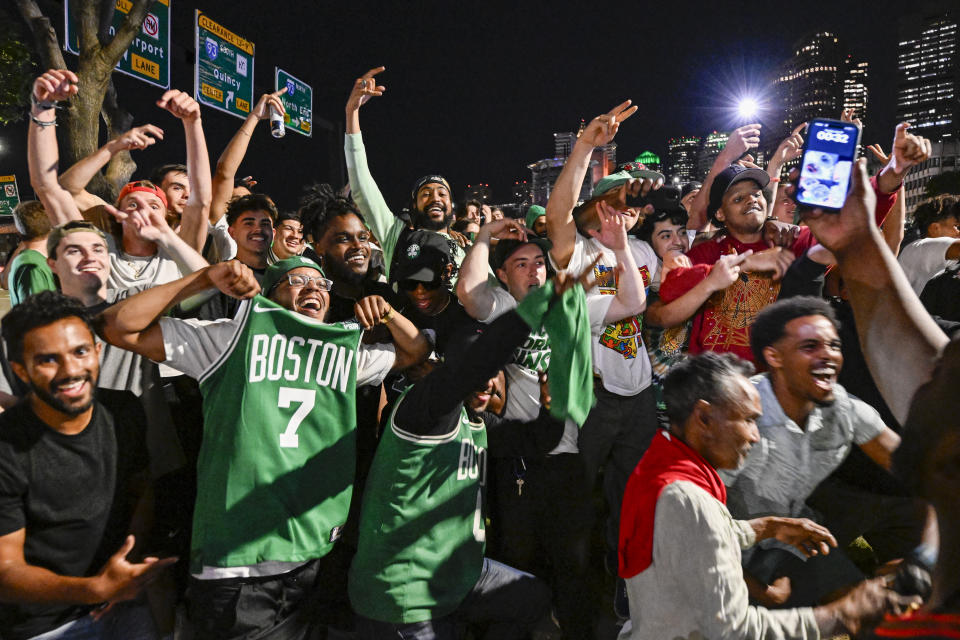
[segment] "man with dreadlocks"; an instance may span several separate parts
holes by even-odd
[[[374,271],[370,270],[371,256],[371,235],[353,201],[336,193],[330,185],[326,183],[310,185],[301,199],[300,216],[305,236],[311,237],[315,251],[321,258],[325,273],[332,281],[329,318],[331,322],[343,321],[353,317],[355,302],[368,295],[379,295],[397,307],[397,295],[389,285],[378,280]]]

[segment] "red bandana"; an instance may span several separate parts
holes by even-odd
[[[621,513],[618,550],[619,560],[619,575],[624,578],[633,577],[648,568],[652,562],[655,511],[659,495],[666,486],[678,480],[693,482],[725,505],[726,489],[715,469],[696,452],[674,435],[663,430],[655,436],[650,446],[628,480],[623,500]]]

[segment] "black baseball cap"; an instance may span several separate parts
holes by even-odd
[[[408,233],[402,238],[395,251],[394,264],[390,274],[393,281],[413,280],[423,282],[432,282],[440,279],[446,266],[452,262],[453,258],[449,239],[445,236],[435,232],[424,230],[415,230]]]
[[[681,192],[680,195],[681,199],[685,197],[694,190],[698,190],[702,188],[702,183],[695,181],[685,183],[681,188]]]
[[[745,167],[739,164],[732,164],[717,175],[711,186],[708,210],[708,216],[716,223],[715,215],[722,205],[723,195],[735,184],[744,180],[751,180],[757,183],[763,190],[768,184],[770,179],[768,174],[761,169]]]
[[[508,258],[516,251],[520,248],[526,245],[533,244],[541,248],[546,259],[548,253],[552,247],[552,243],[547,239],[537,236],[532,233],[528,232],[527,241],[516,239],[501,239],[495,246],[490,256],[490,264],[494,271],[502,267]]]

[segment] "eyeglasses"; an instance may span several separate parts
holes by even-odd
[[[304,275],[287,273],[287,279],[290,286],[299,287],[307,286],[309,283],[313,283],[318,289],[325,291],[330,291],[332,287],[333,282],[330,280],[321,276],[313,277]]]
[[[426,282],[414,280],[403,280],[398,282],[398,286],[401,290],[408,291],[414,291],[417,287],[422,285],[427,290],[436,290],[442,285],[441,280],[437,279],[432,281]]]

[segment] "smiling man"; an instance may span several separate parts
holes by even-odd
[[[813,518],[829,527],[843,547],[860,535],[867,538],[881,562],[906,556],[920,542],[924,511],[913,499],[868,493],[829,476],[842,462],[855,444],[877,464],[888,470],[901,437],[884,424],[875,409],[848,394],[836,381],[843,362],[834,311],[824,299],[796,296],[770,305],[756,317],[751,339],[756,358],[770,370],[752,379],[764,407],[758,421],[760,440],[741,467],[721,473],[728,486],[728,505],[734,517],[746,519],[763,515]],[[774,543],[763,543],[750,555],[745,555],[745,571],[760,583],[751,585],[751,594],[761,602],[807,606],[836,590],[859,581],[864,577],[843,552],[808,560]],[[786,575],[792,587],[785,581],[773,583]]]
[[[372,234],[365,225],[354,201],[340,195],[328,184],[310,185],[301,201],[300,213],[305,233],[311,237],[315,248],[321,259],[326,274],[333,283],[330,293],[330,311],[328,321],[343,321],[353,317],[355,302],[368,295],[379,295],[393,304],[397,302],[397,295],[388,284],[380,281],[377,274],[370,269],[372,251],[371,246]]]
[[[143,603],[117,606],[101,621],[87,614],[98,604],[133,599],[147,582],[176,559],[127,561],[135,542],[131,534],[132,515],[147,485],[147,454],[144,447],[143,415],[131,394],[97,390],[100,351],[84,304],[59,292],[47,291],[28,298],[3,319],[3,333],[15,373],[31,389],[25,399],[0,417],[0,623],[5,639],[18,640],[40,636],[45,638],[106,637],[107,628],[121,628],[130,637],[159,638],[147,607]]]
[[[376,296],[359,301],[355,310],[359,322],[326,324],[330,285],[317,264],[300,256],[277,262],[266,270],[262,282],[264,297],[249,268],[236,261],[218,264],[168,285],[154,288],[111,307],[104,314],[104,337],[112,343],[173,367],[199,380],[204,410],[204,436],[198,464],[198,492],[194,520],[190,569],[193,576],[188,592],[189,616],[199,637],[221,638],[252,637],[299,638],[309,626],[300,606],[335,569],[322,564],[342,532],[349,508],[355,469],[355,387],[380,383],[387,372],[417,363],[427,355],[428,345],[413,325]],[[166,310],[180,300],[212,286],[245,300],[234,319],[209,322],[162,317]],[[397,345],[360,345],[362,329],[384,324]],[[214,606],[230,598],[229,607]],[[241,585],[257,585],[250,592]]]
[[[346,105],[346,119],[345,154],[351,192],[364,219],[379,240],[384,253],[386,276],[390,276],[396,262],[404,257],[397,247],[406,243],[405,235],[410,231],[405,221],[394,216],[382,195],[368,167],[365,149],[360,129],[359,115],[360,107],[373,97],[382,95],[386,88],[377,84],[374,76],[383,71],[385,67],[378,67],[369,71],[355,81]],[[414,229],[433,231],[451,237],[450,226],[453,221],[453,197],[450,183],[443,176],[436,174],[427,174],[416,181],[411,191],[411,220]],[[463,261],[465,240],[462,235],[454,233],[456,241],[451,238],[451,254],[457,266]],[[456,283],[455,271],[449,283]]]

